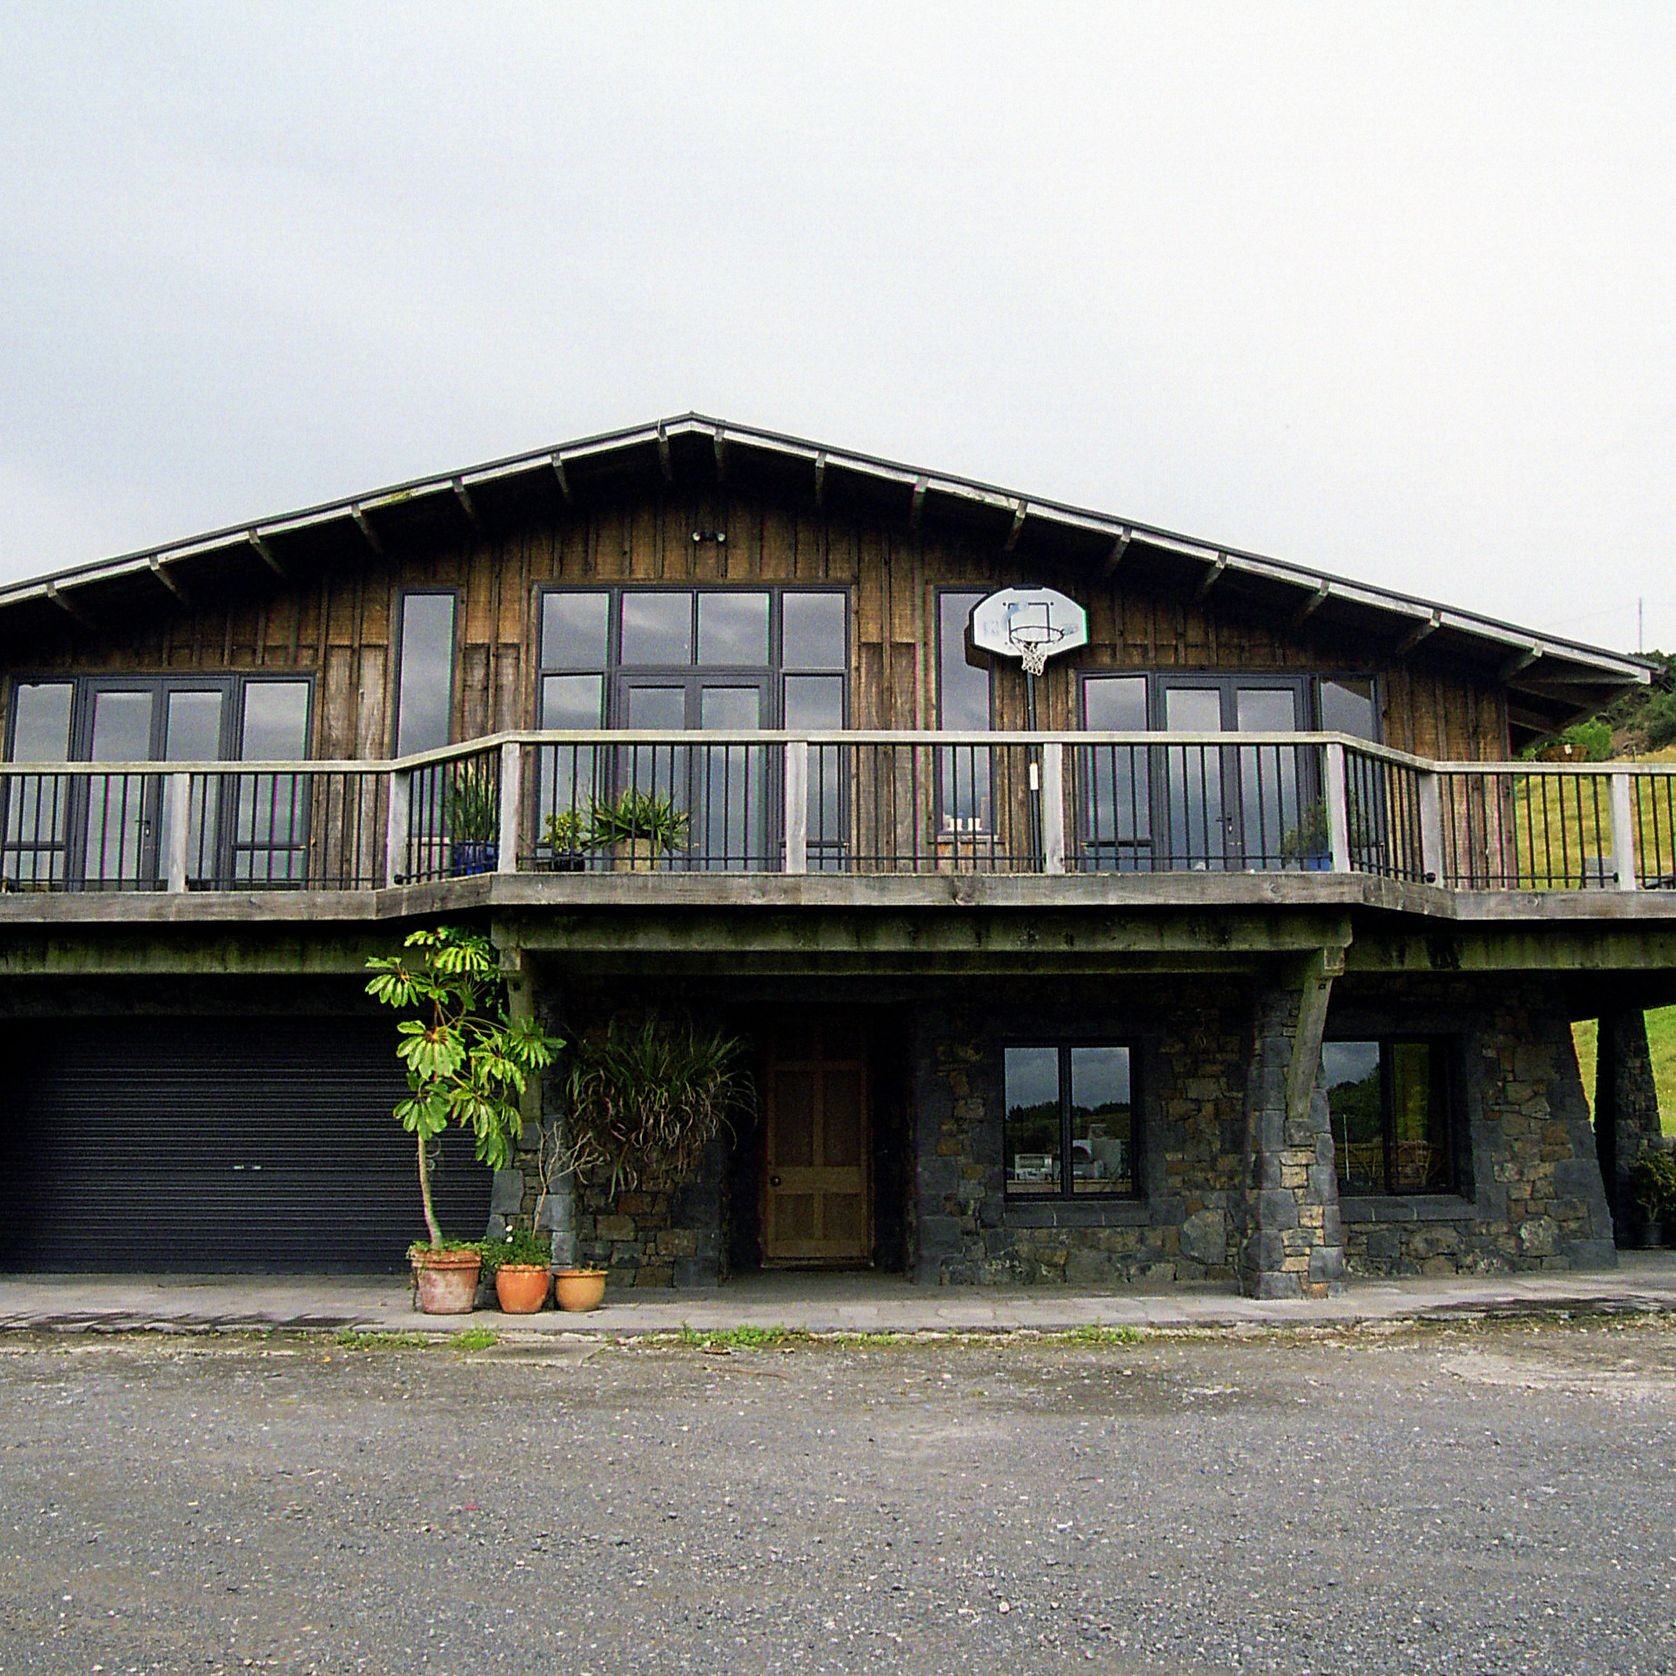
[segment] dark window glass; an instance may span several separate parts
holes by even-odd
[[[965,633],[972,610],[984,596],[978,593],[945,592],[939,596],[939,724],[945,730],[986,730],[991,726],[990,670],[967,662]]]
[[[760,668],[769,662],[769,595],[763,591],[701,591],[698,597],[698,660],[700,664]]]
[[[1371,679],[1333,679],[1322,681],[1320,688],[1321,727],[1324,731],[1337,732],[1372,741],[1378,737],[1373,683]]]
[[[1451,1101],[1442,1043],[1422,1040],[1362,1040],[1325,1043],[1322,1056],[1341,1190],[1348,1195],[1449,1191],[1453,1183],[1451,1159]]]
[[[1142,745],[1090,745],[1077,748],[1082,762],[1079,783],[1085,786],[1083,864],[1098,870],[1146,870],[1151,842],[1151,780],[1149,747]],[[1147,729],[1147,682],[1144,676],[1092,676],[1082,682],[1083,726],[1092,731],[1137,732]]]
[[[1006,1188],[1009,1194],[1058,1197],[1062,1191],[1062,1131],[1058,1048],[1049,1047],[1017,1047],[1004,1051]]]
[[[692,663],[692,626],[693,596],[685,591],[625,590],[621,596],[621,631],[620,662],[626,666],[682,666]]]
[[[73,689],[71,683],[19,683],[14,691],[12,761],[57,762],[67,760],[69,755],[71,708]]]
[[[782,597],[782,666],[787,669],[821,668],[842,670],[847,664],[845,595],[834,592],[787,592]]]
[[[789,729],[834,730],[843,728],[844,679],[840,676],[787,675],[784,682],[784,725]]]
[[[1101,731],[1145,731],[1147,727],[1147,683],[1144,675],[1122,676],[1090,676],[1083,681],[1082,689],[1085,729]]]
[[[260,681],[247,682],[240,756],[242,760],[291,760],[305,758],[307,751],[308,683],[299,681]]]
[[[1079,1194],[1133,1191],[1130,1050],[1122,1046],[1071,1047],[1070,1052],[1070,1153],[1074,1191]]]
[[[1006,1192],[1011,1196],[1029,1198],[1131,1195],[1135,1190],[1135,1138],[1131,1048],[1118,1044],[1008,1047],[1004,1051],[1005,1114],[1004,1133]]]
[[[547,675],[542,682],[542,726],[551,729],[595,728],[602,724],[603,676],[595,674]]]
[[[541,656],[543,667],[604,668],[608,660],[608,619],[609,595],[602,591],[593,592],[564,590],[545,593],[543,600]]]
[[[633,686],[628,690],[626,725],[632,728],[659,729],[682,729],[685,725],[685,688],[678,686]]]
[[[437,748],[450,742],[456,601],[453,593],[412,593],[402,596],[397,694],[396,754],[401,755]]]

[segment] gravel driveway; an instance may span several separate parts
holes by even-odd
[[[325,1340],[0,1339],[0,1671],[566,1672],[905,1671],[1671,1672],[1676,1666],[1676,1329],[1666,1320],[1081,1344],[1047,1340],[734,1350],[576,1345],[354,1349]]]

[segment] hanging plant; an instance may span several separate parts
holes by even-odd
[[[567,1085],[569,1113],[565,1131],[565,1166],[580,1176],[604,1176],[611,1197],[628,1190],[670,1188],[694,1174],[704,1149],[726,1126],[730,1113],[752,1108],[755,1092],[743,1066],[744,1045],[737,1037],[652,1015],[638,1020],[619,1018],[584,1036],[574,1045]]]

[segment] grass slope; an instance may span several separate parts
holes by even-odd
[[[1658,1093],[1662,1126],[1666,1135],[1676,1135],[1676,1006],[1648,1011],[1646,1015],[1649,1043]],[[1579,1021],[1573,1028],[1586,1095],[1593,1111],[1595,1090],[1597,1022]]]

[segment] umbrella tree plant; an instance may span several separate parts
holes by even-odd
[[[400,954],[369,958],[368,994],[403,1013],[419,1013],[399,1020],[397,1053],[406,1072],[409,1094],[392,1108],[397,1119],[416,1138],[420,1189],[431,1251],[445,1245],[432,1199],[430,1145],[446,1128],[455,1127],[473,1134],[477,1158],[491,1168],[506,1168],[513,1158],[522,1124],[520,1101],[530,1077],[550,1065],[563,1042],[543,1031],[533,1019],[512,1017],[498,952],[486,936],[444,925],[410,933]]]

